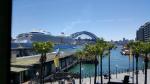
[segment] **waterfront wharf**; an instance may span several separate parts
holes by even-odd
[[[40,64],[39,60],[41,56],[41,54],[37,54],[39,55],[26,56],[22,57],[17,57],[15,61],[16,62],[11,62],[11,69],[12,67],[11,71],[15,71],[15,66],[17,68],[18,67],[22,68],[20,67],[24,68],[22,67],[30,67],[35,65],[36,64]],[[56,53],[47,53],[46,56],[47,59],[46,62],[53,61],[56,55]],[[75,52],[65,52],[59,56],[59,60],[60,59],[74,55]]]
[[[41,56],[40,54],[36,55],[28,56],[20,57],[16,57],[16,59],[12,62],[11,63],[11,78],[12,76],[11,80],[17,82],[22,83],[36,78],[36,73],[39,72],[40,74],[40,66],[39,68],[40,63],[39,60]],[[64,70],[68,69],[69,68],[75,64],[76,63],[78,62],[75,59],[74,61],[74,56],[73,56],[75,53],[75,51],[65,51],[67,52],[62,52],[64,53],[60,54],[59,59],[59,63],[61,71]],[[55,64],[54,66],[54,61],[53,61],[56,55],[56,53],[47,53],[46,56],[47,59],[45,63],[45,68],[44,77],[46,77],[50,75],[56,71]]]
[[[66,71],[70,68],[77,64],[78,63],[77,59],[76,61],[73,61],[73,63],[69,64],[65,67],[63,68],[59,71],[55,72],[55,73],[48,76],[43,79],[46,80],[46,81],[54,77],[54,74],[56,74],[60,72],[63,73],[67,73],[63,71]]]

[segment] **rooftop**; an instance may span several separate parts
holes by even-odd
[[[14,72],[19,72],[27,70],[29,68],[25,68],[15,67],[11,67],[11,71]]]
[[[39,60],[41,56],[42,55],[35,55],[35,56],[21,57],[16,58],[16,61],[11,63],[11,66],[27,66],[25,67],[31,66],[35,64],[39,64],[40,63]],[[48,53],[47,56],[47,61],[46,59],[47,63],[49,61],[53,61],[53,60],[56,55],[56,53]],[[74,54],[74,52],[64,52],[62,55],[61,53],[59,58],[63,58],[68,56],[72,56],[70,55]]]

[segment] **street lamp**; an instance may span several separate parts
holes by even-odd
[[[144,75],[144,66],[145,68],[144,64],[144,60],[142,63],[143,68],[142,66],[142,71]]]
[[[61,82],[63,84],[65,84],[65,79],[62,79]]]
[[[90,69],[89,71],[90,83],[91,84],[91,76]]]
[[[118,65],[115,65],[116,69],[116,79],[117,77],[117,71]]]
[[[39,72],[36,72],[36,75],[37,79],[36,77],[38,83]]]
[[[81,71],[83,73],[84,68],[82,66]],[[83,81],[84,73],[82,77],[82,83]]]

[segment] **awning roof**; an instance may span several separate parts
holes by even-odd
[[[25,68],[15,67],[11,67],[11,71],[14,72],[21,72],[27,70],[29,68]]]
[[[15,65],[24,66],[31,66],[35,64],[39,64],[40,63],[39,60],[41,56],[42,55],[35,55],[37,56],[32,56],[22,57],[18,57],[15,62],[12,62],[11,65]],[[47,54],[47,58],[46,62],[53,61],[56,55],[55,53],[49,53]],[[62,56],[58,57],[61,58],[63,58],[68,56],[72,56],[71,55],[75,53],[73,52],[64,52]]]

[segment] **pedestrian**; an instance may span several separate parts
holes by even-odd
[[[73,76],[72,80],[72,84],[75,84],[75,80]]]
[[[11,78],[11,84],[15,83],[14,82]]]
[[[29,81],[28,84],[32,84],[32,81]]]
[[[144,69],[142,69],[143,75],[144,73]]]

